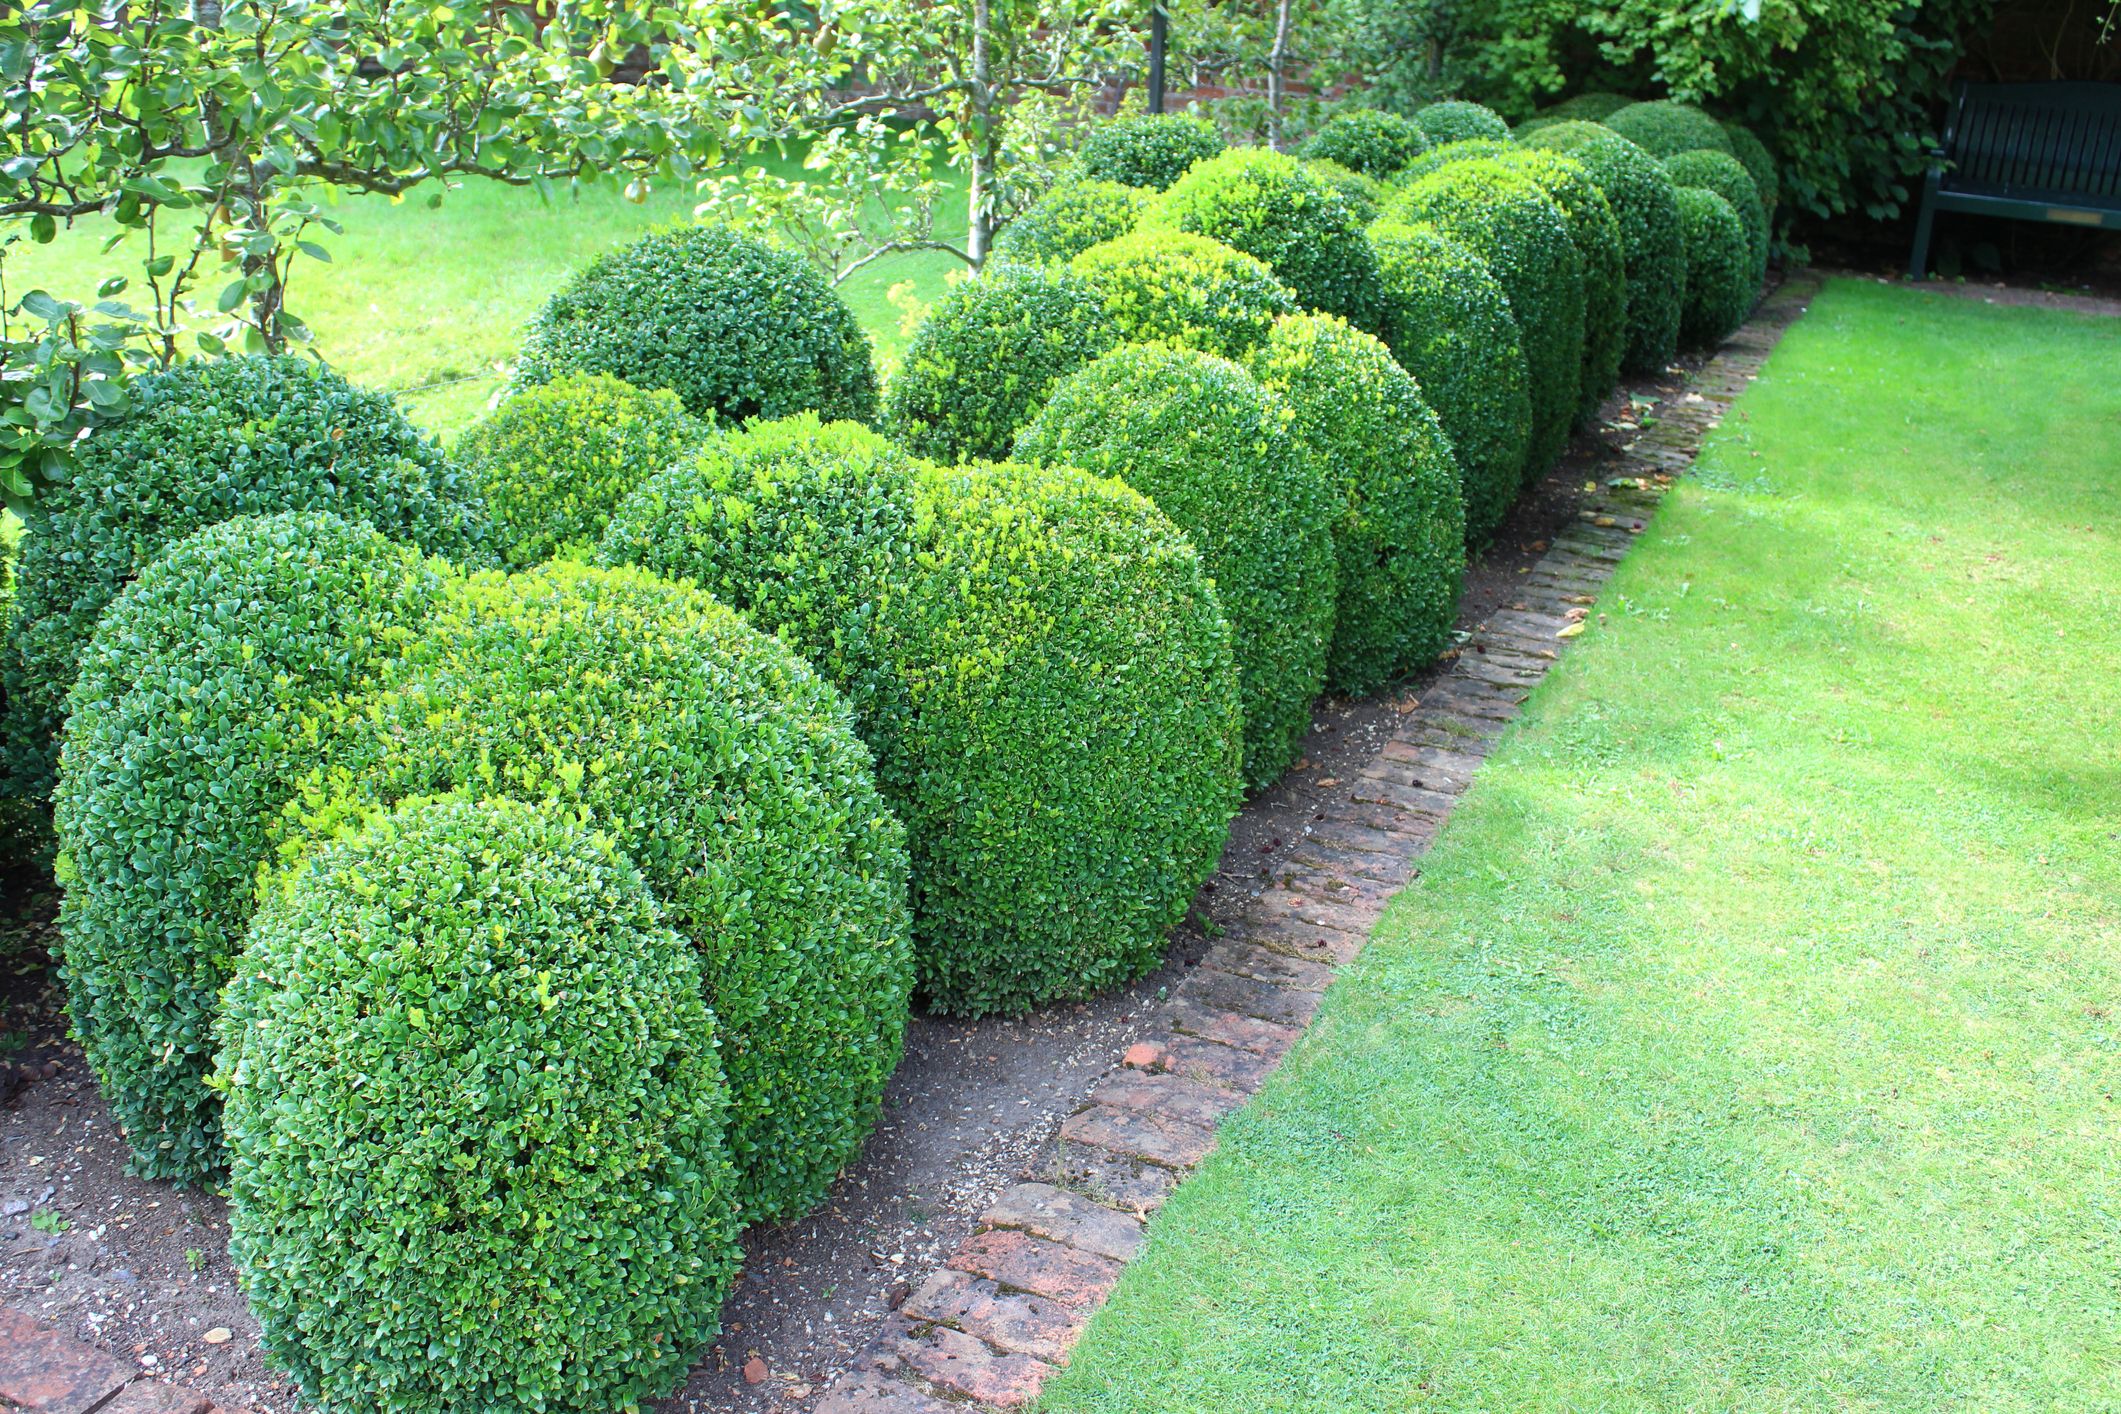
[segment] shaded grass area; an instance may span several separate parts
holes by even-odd
[[[1838,281],[1794,328],[1602,597],[1591,628],[1536,696],[1282,1072],[1224,1128],[1222,1146],[1158,1216],[1151,1241],[1040,1406],[1044,1411],[1522,1409],[2113,1409],[2121,1395],[2121,518],[2121,323]]]

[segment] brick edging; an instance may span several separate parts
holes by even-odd
[[[12,1307],[0,1306],[0,1410],[22,1409],[40,1414],[246,1414],[240,1409],[218,1404],[197,1391],[160,1382],[105,1351],[69,1336],[50,1324]]]
[[[1787,278],[1680,392],[1658,406],[1654,425],[1627,448],[1623,466],[1531,568],[1515,601],[1486,620],[1360,774],[1358,782],[1291,851],[1291,869],[1257,898],[1147,1022],[1143,1033],[1063,1124],[1047,1159],[1002,1195],[936,1273],[905,1299],[861,1360],[829,1388],[815,1414],[964,1414],[969,1409],[1014,1409],[1033,1400],[1145,1240],[1150,1215],[1214,1145],[1217,1122],[1245,1103],[1301,1035],[1338,968],[1352,960],[1521,704],[1556,660],[1661,495],[1665,481],[1689,468],[1702,442],[1824,281],[1803,270]]]

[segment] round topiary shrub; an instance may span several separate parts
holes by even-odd
[[[1663,162],[1674,183],[1681,187],[1698,187],[1716,192],[1728,201],[1744,226],[1749,254],[1748,268],[1750,281],[1756,288],[1765,280],[1769,239],[1767,214],[1753,181],[1735,157],[1722,153],[1697,150],[1674,155]]]
[[[1427,221],[1474,250],[1505,290],[1520,329],[1532,400],[1532,431],[1524,470],[1527,480],[1544,473],[1564,451],[1577,410],[1584,334],[1584,277],[1582,264],[1559,206],[1529,177],[1496,159],[1456,162],[1424,176],[1396,196],[1387,214],[1412,224]]]
[[[321,851],[271,893],[257,915],[221,1030],[231,1151],[230,1252],[270,1353],[318,1405],[399,1414],[506,1408],[601,1414],[670,1392],[713,1332],[740,1254],[724,1127],[728,1100],[694,954],[664,923],[641,874],[604,838],[557,812],[510,803],[455,803],[411,807]]]
[[[1484,137],[1457,139],[1431,148],[1409,161],[1396,176],[1393,183],[1394,187],[1404,187],[1430,173],[1457,162],[1486,158],[1505,157],[1516,150],[1516,144],[1509,140]]]
[[[1692,347],[1712,347],[1737,329],[1750,311],[1756,287],[1750,279],[1750,258],[1744,226],[1728,201],[1703,187],[1680,187],[1677,194],[1688,258],[1686,298],[1681,329],[1682,342]]]
[[[1365,226],[1377,218],[1388,193],[1382,182],[1325,159],[1306,158],[1301,161],[1305,171],[1340,195],[1347,204],[1351,215],[1358,226]]]
[[[1321,686],[1334,626],[1337,586],[1331,527],[1339,499],[1294,432],[1288,407],[1234,363],[1191,351],[1142,346],[1116,349],[1058,385],[1046,407],[1016,440],[1017,457],[1117,477],[1152,499],[1198,546],[1234,632],[1244,727],[1244,780],[1255,788],[1273,780],[1296,758]]]
[[[1488,138],[1506,141],[1510,138],[1509,125],[1499,114],[1477,103],[1463,100],[1446,100],[1426,105],[1414,114],[1412,120],[1432,146],[1473,138]]]
[[[1664,100],[1632,103],[1615,111],[1602,120],[1604,124],[1659,160],[1684,151],[1700,149],[1730,152],[1730,141],[1717,121],[1695,106]]]
[[[1600,91],[1586,91],[1563,100],[1543,111],[1547,114],[1569,120],[1583,120],[1599,123],[1621,109],[1632,105],[1636,100],[1623,95]]]
[[[1332,531],[1337,561],[1338,608],[1327,664],[1328,683],[1346,693],[1363,694],[1433,659],[1444,649],[1454,623],[1464,570],[1465,517],[1458,469],[1445,434],[1417,385],[1380,341],[1331,315],[1284,316],[1249,366],[1262,385],[1283,397],[1295,415],[1294,428],[1338,496]]]
[[[1111,181],[1082,179],[1059,182],[1005,225],[993,243],[992,260],[1032,264],[1063,263],[1096,244],[1128,234],[1136,228],[1150,196],[1146,192]]]
[[[1010,1012],[1106,989],[1151,968],[1217,855],[1239,795],[1236,669],[1220,604],[1189,541],[1139,493],[1067,468],[996,467],[946,473],[925,468],[863,428],[804,419],[749,427],[647,485],[612,524],[604,554],[704,584],[827,668],[855,702],[887,795],[910,829],[920,987],[938,1009],[967,1014]]]
[[[990,264],[980,276],[956,284],[930,309],[908,345],[903,364],[886,387],[884,428],[916,455],[948,461],[997,457],[1006,452],[1016,431],[1036,414],[1052,384],[1117,343],[1118,335],[1101,299],[1087,282],[1060,269]]]
[[[204,1184],[224,1168],[219,1098],[206,1084],[212,1061],[212,1024],[254,906],[257,870],[275,853],[279,812],[299,779],[344,728],[338,698],[369,683],[431,609],[444,584],[444,567],[372,530],[322,511],[226,520],[179,541],[145,569],[105,612],[83,655],[55,802],[65,975],[76,1032],[145,1177]]]
[[[1512,128],[1512,137],[1520,143],[1530,136],[1551,126],[1570,121],[1568,117],[1555,115],[1548,113],[1540,113],[1516,123]]]
[[[1297,149],[1302,157],[1329,161],[1376,180],[1386,180],[1427,147],[1428,140],[1414,122],[1396,113],[1359,108],[1338,113],[1321,126]]]
[[[1230,358],[1241,358],[1265,339],[1276,316],[1297,311],[1297,299],[1261,261],[1209,238],[1175,230],[1145,230],[1096,246],[1076,257],[1068,267],[1097,293],[1123,342],[1165,343]]]
[[[668,388],[697,416],[733,422],[813,410],[826,417],[873,421],[877,410],[877,381],[868,338],[841,297],[805,258],[720,226],[682,224],[654,232],[596,258],[550,298],[528,327],[516,374],[518,383],[542,383],[570,371],[607,373],[641,388]]]
[[[1725,121],[1722,125],[1734,155],[1754,181],[1755,187],[1771,226],[1780,198],[1779,173],[1776,161],[1764,143],[1749,129],[1737,123]]]
[[[69,478],[39,496],[19,570],[20,584],[0,666],[7,704],[6,752],[10,794],[30,802],[48,799],[57,759],[56,738],[81,651],[104,608],[156,553],[195,530],[244,514],[318,509],[361,521],[421,549],[477,564],[487,556],[490,528],[476,486],[410,425],[387,396],[359,389],[315,362],[289,357],[242,356],[180,364],[135,380],[130,414],[86,439]]]
[[[1478,255],[1432,226],[1385,221],[1369,233],[1380,260],[1386,298],[1383,337],[1395,360],[1414,378],[1448,436],[1459,472],[1468,545],[1483,546],[1502,522],[1523,483],[1531,417],[1528,377],[1519,330],[1505,293]]]
[[[1207,237],[1257,258],[1308,308],[1341,314],[1363,328],[1375,324],[1379,294],[1374,260],[1361,235],[1361,224],[1345,199],[1291,156],[1263,148],[1238,148],[1196,164],[1149,209],[1150,222]]]
[[[1622,235],[1611,207],[1588,171],[1570,157],[1554,151],[1515,149],[1504,159],[1509,167],[1532,178],[1563,212],[1584,271],[1584,323],[1577,414],[1579,422],[1590,423],[1605,397],[1617,386],[1627,338],[1626,310],[1627,288]]]
[[[550,384],[522,386],[456,443],[452,453],[479,484],[495,527],[495,537],[504,566],[524,569],[560,555],[579,557],[592,549],[616,505],[645,478],[680,457],[710,434],[711,426],[689,415],[676,395],[665,389],[642,390],[602,373],[563,375]]]
[[[459,792],[551,803],[612,837],[643,872],[675,927],[698,948],[732,1096],[730,1143],[746,1220],[767,1221],[807,1211],[866,1138],[900,1049],[911,977],[903,832],[877,793],[870,761],[837,694],[791,652],[700,591],[634,569],[596,569],[564,561],[511,577],[479,575],[449,594],[360,711],[364,735],[304,794],[304,824],[315,834],[399,800]]]
[[[1193,165],[1222,151],[1225,144],[1210,121],[1187,115],[1165,114],[1127,117],[1090,125],[1076,153],[1085,176],[1159,192],[1174,184]]]
[[[1528,138],[1526,146],[1562,151],[1581,164],[1605,196],[1620,228],[1627,285],[1627,336],[1622,366],[1638,372],[1656,372],[1668,364],[1676,350],[1684,286],[1686,257],[1673,180],[1658,161],[1612,131],[1594,122],[1567,120]]]

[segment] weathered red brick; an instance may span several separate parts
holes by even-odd
[[[1385,804],[1412,814],[1433,816],[1439,819],[1448,814],[1457,802],[1458,793],[1444,793],[1413,785],[1400,783],[1365,773],[1351,790],[1350,799],[1357,803]]]
[[[901,1312],[917,1320],[952,1326],[1005,1353],[1018,1353],[1056,1364],[1061,1363],[1083,1327],[1085,1316],[1059,1302],[1029,1293],[1004,1291],[995,1281],[948,1268],[935,1274],[902,1305]]]
[[[834,1384],[816,1408],[815,1414],[963,1414],[963,1406],[944,1403],[898,1379],[873,1371],[849,1373]]]
[[[1178,987],[1178,996],[1199,1006],[1240,1014],[1300,1030],[1316,1011],[1321,998],[1318,992],[1284,986],[1203,966],[1195,969]]]
[[[1245,928],[1245,937],[1251,943],[1296,959],[1337,967],[1345,965],[1361,952],[1367,941],[1367,935],[1336,929],[1325,929],[1304,921],[1284,916],[1280,918],[1249,921]]]
[[[1110,1259],[1027,1233],[1013,1230],[993,1230],[976,1234],[962,1243],[947,1261],[947,1266],[991,1279],[1003,1285],[1051,1299],[1073,1308],[1088,1308],[1100,1302],[1116,1281],[1122,1264]]]
[[[1132,1044],[1121,1057],[1121,1064],[1128,1067],[1149,1068],[1159,1063],[1160,1052],[1155,1044],[1146,1042]]]
[[[1091,1104],[1160,1115],[1189,1125],[1212,1130],[1223,1117],[1243,1105],[1247,1094],[1174,1073],[1150,1073],[1122,1071],[1105,1076],[1091,1092]]]
[[[1123,1110],[1104,1105],[1096,1105],[1068,1117],[1063,1123],[1060,1136],[1075,1142],[1102,1147],[1177,1169],[1190,1169],[1214,1147],[1214,1132],[1151,1112]]]
[[[1277,1058],[1284,1054],[1301,1034],[1302,1029],[1232,1012],[1201,1006],[1179,995],[1170,1003],[1169,1014],[1174,1026],[1187,1033]]]
[[[1204,965],[1229,973],[1308,991],[1323,992],[1336,976],[1333,968],[1321,962],[1291,957],[1235,936],[1219,941],[1203,959]]]
[[[12,1308],[0,1307],[0,1404],[10,1404],[40,1414],[82,1414],[98,1406],[132,1378],[134,1371],[109,1355]]]
[[[907,1369],[936,1385],[978,1401],[1004,1408],[1016,1408],[1032,1402],[1053,1367],[1026,1355],[999,1353],[975,1338],[945,1326],[935,1326],[924,1334],[900,1341],[899,1352]]]
[[[1155,1211],[1180,1179],[1178,1171],[1103,1147],[1058,1140],[1044,1171],[1054,1184],[1145,1218]]]
[[[1170,1073],[1222,1089],[1248,1095],[1255,1090],[1276,1065],[1279,1058],[1232,1047],[1200,1037],[1178,1034],[1165,1043],[1164,1066]]]
[[[1139,1218],[1046,1183],[1024,1182],[1007,1189],[981,1217],[979,1222],[986,1227],[1019,1229],[1121,1262],[1129,1260],[1140,1251],[1145,1236]],[[1188,1083],[1171,1076],[1145,1076],[1138,1072],[1120,1071],[1108,1079],[1126,1079],[1150,1083],[1161,1082]]]
[[[116,1396],[97,1410],[97,1414],[208,1414],[212,1406],[207,1398],[195,1391],[146,1379],[140,1379],[122,1389]]]

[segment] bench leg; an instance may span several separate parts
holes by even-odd
[[[1908,272],[1909,280],[1919,282],[1926,278],[1929,252],[1935,215],[1934,196],[1934,178],[1925,181]]]

